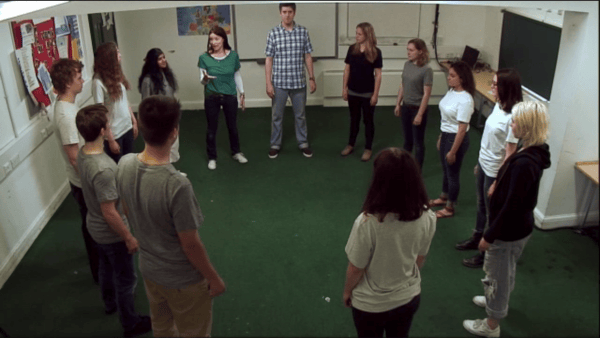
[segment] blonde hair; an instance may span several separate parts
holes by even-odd
[[[378,55],[376,47],[377,45],[377,41],[373,27],[370,23],[366,22],[362,22],[357,25],[357,28],[361,28],[365,37],[365,56],[368,62],[372,63],[376,60]],[[354,54],[360,54],[360,45],[357,43],[353,45],[352,52]]]
[[[540,102],[534,101],[524,101],[516,104],[513,108],[513,120],[516,124],[519,131],[520,137],[524,147],[540,145],[544,143],[548,137],[549,121],[546,106]]]

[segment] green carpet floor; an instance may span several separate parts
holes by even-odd
[[[355,152],[344,159],[338,154],[347,143],[349,123],[347,108],[308,107],[307,115],[309,138],[315,156],[304,158],[296,145],[291,107],[285,114],[283,148],[278,158],[269,160],[270,108],[249,109],[238,117],[241,146],[250,163],[242,165],[231,159],[225,123],[221,116],[217,142],[219,157],[216,171],[208,171],[205,144],[206,122],[203,111],[185,111],[181,123],[181,159],[175,167],[188,174],[206,220],[199,232],[213,263],[227,284],[227,292],[214,301],[213,336],[326,337],[356,337],[350,310],[344,307],[341,300],[347,262],[344,249],[352,225],[360,210],[371,176],[373,161],[360,162],[364,141],[364,129],[362,125]],[[121,331],[117,315],[104,315],[98,287],[93,284],[81,235],[79,214],[74,199],[69,195],[37,239],[0,292],[0,327],[13,337],[50,337],[119,336]],[[596,242],[569,229],[547,231],[535,230],[518,265],[516,287],[511,297],[509,316],[501,323],[502,337],[599,337],[599,250]],[[481,130],[473,127],[469,132],[471,143],[461,174],[461,192],[455,218],[439,220],[429,255],[422,273],[422,300],[411,330],[413,337],[472,336],[461,327],[464,319],[484,318],[486,312],[472,303],[472,296],[482,294],[482,270],[462,267],[461,260],[475,253],[455,251],[453,244],[470,236],[476,214],[473,168],[478,154]],[[435,144],[439,129],[439,109],[430,107],[423,175],[430,197],[438,196],[441,188],[442,171]],[[377,107],[374,152],[386,147],[403,145],[400,120],[392,115],[393,107]],[[136,306],[141,313],[148,313],[148,304],[139,272]],[[141,136],[136,142],[136,149],[142,150]]]

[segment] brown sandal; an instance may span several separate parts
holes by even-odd
[[[442,209],[437,211],[436,213],[436,217],[439,218],[449,218],[453,217],[454,213],[454,208],[452,208],[447,206]]]
[[[432,207],[441,206],[445,206],[447,203],[447,198],[438,197],[437,199],[433,200],[429,200],[429,206]]]

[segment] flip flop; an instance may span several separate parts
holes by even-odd
[[[430,207],[441,206],[445,206],[447,202],[447,199],[444,199],[440,197],[434,200],[429,200],[429,205]]]
[[[439,218],[449,218],[453,217],[454,213],[454,209],[447,206],[442,209],[437,211],[436,213],[436,217]]]

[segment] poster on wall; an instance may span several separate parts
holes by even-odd
[[[181,7],[177,8],[178,36],[204,35],[208,35],[211,28],[215,26],[218,26],[223,28],[227,34],[231,34],[231,5],[211,5],[209,6]]]

